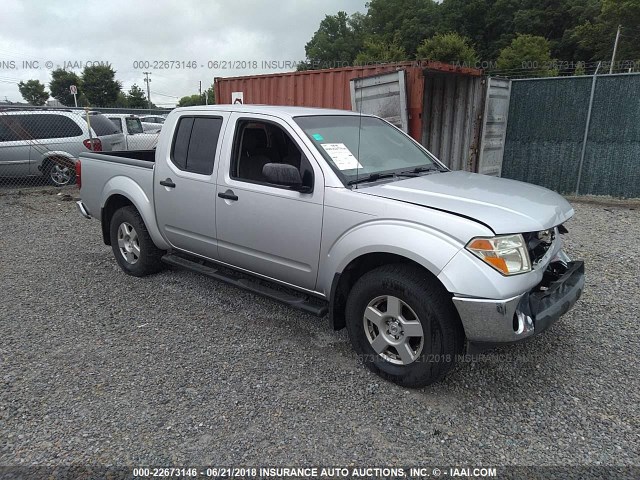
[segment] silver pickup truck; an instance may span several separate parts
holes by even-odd
[[[170,113],[161,132],[156,151],[81,155],[76,174],[81,196],[78,207],[83,216],[101,219],[104,244],[111,245],[116,261],[127,274],[138,276],[150,275],[167,265],[190,269],[330,319],[335,329],[345,328],[361,361],[381,376],[406,387],[421,387],[443,378],[461,354],[491,345],[520,341],[544,330],[574,305],[584,287],[584,262],[570,260],[562,249],[563,225],[575,212],[562,196],[540,187],[515,181],[448,169],[413,139],[381,118],[344,111],[293,107],[231,105],[179,108]]]

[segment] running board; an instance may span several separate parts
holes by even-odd
[[[308,296],[303,294],[297,295],[266,286],[260,283],[256,280],[252,280],[248,278],[234,276],[213,267],[196,262],[175,254],[166,254],[161,259],[164,263],[173,266],[190,270],[213,278],[260,295],[264,296],[283,303],[311,314],[321,317],[328,313],[328,305],[320,300],[315,301]]]

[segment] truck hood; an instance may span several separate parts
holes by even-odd
[[[471,218],[488,226],[497,234],[520,233],[544,230],[558,225],[569,219],[574,213],[573,208],[561,195],[542,187],[518,181],[483,175],[460,171],[453,171],[426,175],[363,188],[357,188],[357,192],[401,201],[436,209]]]

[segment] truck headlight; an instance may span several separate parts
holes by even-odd
[[[512,235],[498,236],[491,238],[474,238],[467,244],[466,249],[495,269],[504,275],[512,275],[527,272],[531,270],[531,266],[525,241],[521,234]]]

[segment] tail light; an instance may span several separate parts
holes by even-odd
[[[92,139],[86,139],[82,142],[86,148],[91,151],[102,151],[102,144],[100,139],[94,138]]]
[[[78,158],[75,165],[76,184],[79,190],[80,188],[81,190],[81,162]]]

